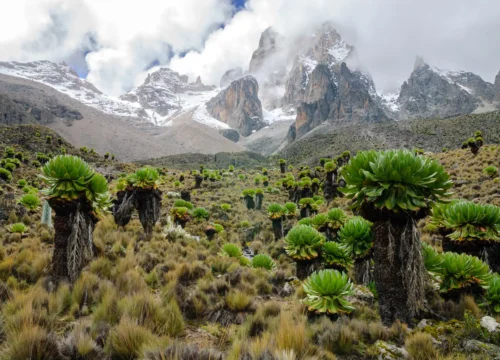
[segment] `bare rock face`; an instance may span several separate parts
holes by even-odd
[[[330,114],[331,119],[342,121],[363,122],[371,123],[380,122],[387,120],[386,116],[381,108],[369,93],[370,80],[365,77],[359,72],[351,72],[345,63],[341,64],[338,88],[339,95]]]
[[[259,42],[259,46],[257,50],[253,53],[249,66],[249,72],[253,74],[257,73],[261,71],[267,60],[272,57],[281,50],[281,45],[283,41],[283,37],[271,27],[268,27],[262,34]]]
[[[223,88],[229,85],[234,81],[242,77],[243,75],[243,71],[241,67],[236,67],[225,72],[220,81],[220,87]]]
[[[332,75],[327,65],[318,65],[311,74],[304,96],[305,101],[301,103],[297,109],[297,116],[295,126],[297,139],[302,136],[328,119],[333,103],[337,96],[337,89],[332,79]]]
[[[231,127],[236,130],[243,136],[249,136],[254,130],[258,130],[264,126],[263,120],[262,105],[258,96],[259,88],[257,80],[252,76],[246,76],[238,80],[232,82],[230,86],[220,92],[217,96],[213,98],[206,104],[207,110],[211,116],[227,124]]]
[[[400,108],[400,118],[405,119],[425,118],[434,117],[447,117],[451,116],[471,113],[476,109],[480,102],[479,97],[474,95],[474,92],[486,94],[486,98],[492,99],[492,89],[481,83],[482,80],[476,75],[468,73],[456,72],[446,72],[430,67],[427,63],[420,62],[415,68],[410,77],[402,86],[398,101]]]
[[[237,142],[239,141],[240,137],[240,135],[236,130],[232,129],[222,129],[218,131],[220,132],[219,133],[226,138],[236,143]]]
[[[499,73],[496,75],[494,85],[494,97],[495,101],[500,101],[500,70]]]
[[[143,109],[150,109],[162,116],[166,116],[173,110],[177,110],[182,108],[178,94],[193,91],[210,91],[216,87],[208,86],[203,84],[200,77],[193,83],[188,83],[188,77],[180,74],[168,68],[161,68],[147,76],[144,84],[121,96],[120,99],[126,101],[139,103]]]

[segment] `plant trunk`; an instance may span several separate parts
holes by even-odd
[[[145,232],[148,236],[152,234],[153,229],[156,223],[160,219],[161,203],[161,192],[156,189],[147,189],[135,188],[134,193],[136,200],[136,207],[139,214],[139,218]]]
[[[246,198],[245,196],[245,201],[247,209],[250,210],[255,208],[255,202],[253,197],[247,196]]]
[[[394,214],[386,212],[385,220],[375,222],[373,227],[374,237],[374,277],[379,298],[379,310],[383,324],[390,326],[396,319],[409,324],[422,306],[424,298],[424,269],[419,232],[414,218],[404,214]]]
[[[185,190],[181,191],[181,199],[185,201],[191,202],[191,195],[189,191]]]
[[[255,206],[256,210],[261,210],[262,208],[263,199],[263,195],[259,194],[257,194],[255,198],[256,198],[256,202]]]
[[[277,218],[279,219],[272,219],[272,224],[275,240],[278,240],[282,238],[283,236],[283,223],[282,218]]]
[[[493,272],[500,273],[500,245],[499,243],[495,243],[487,249],[488,263],[490,267],[490,268]]]
[[[312,183],[312,191],[313,195],[317,195],[318,194],[319,186],[317,183]]]
[[[127,191],[121,191],[117,193],[117,200],[114,201],[113,210],[113,214],[115,223],[119,226],[125,227],[130,221],[135,207],[136,207],[136,199],[134,195],[134,191],[129,190]]]
[[[318,263],[317,259],[312,259],[314,260],[304,260],[296,261],[296,275],[299,280],[303,280],[307,278],[310,275],[317,269],[319,264]]]
[[[201,188],[201,185],[203,181],[203,177],[199,175],[198,175],[196,176],[195,177],[195,189],[197,189]]]
[[[301,194],[301,198],[312,198],[313,196],[312,190],[309,188],[304,188],[303,190],[302,188]]]
[[[301,208],[300,213],[300,219],[306,218],[310,216],[311,212],[311,208],[310,205],[306,205],[305,207]]]
[[[356,283],[361,285],[368,286],[369,283],[373,281],[373,268],[371,262],[371,257],[365,257],[367,258],[359,259],[355,260],[354,268],[355,272],[355,277]]]
[[[286,170],[286,168],[285,170],[286,164],[280,164],[280,170],[282,174],[285,174]]]
[[[78,278],[83,267],[90,261],[94,254],[93,247],[93,233],[97,220],[92,214],[92,208],[84,198],[82,198],[72,201],[62,201],[58,199],[52,199],[48,202],[55,212],[54,226],[55,230],[54,249],[52,261],[52,271],[54,282],[68,281],[73,284]]]

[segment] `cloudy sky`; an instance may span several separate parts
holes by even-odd
[[[383,89],[399,84],[409,76],[416,55],[421,55],[431,64],[445,68],[473,71],[492,83],[500,68],[500,1],[486,0],[212,0],[0,0],[0,60],[38,60],[65,61],[107,94],[119,95],[129,90],[143,80],[146,71],[153,66],[168,66],[191,77],[201,76],[205,83],[218,84],[221,76],[227,69],[237,66],[247,68],[252,52],[256,49],[261,32],[272,25],[289,39],[311,32],[314,27],[325,21],[333,21],[346,41],[356,46],[361,63],[373,76],[378,88]]]

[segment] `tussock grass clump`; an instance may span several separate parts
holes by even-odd
[[[432,336],[429,334],[421,332],[417,332],[407,337],[405,341],[405,347],[412,359],[417,360],[437,359],[438,353],[433,343]]]

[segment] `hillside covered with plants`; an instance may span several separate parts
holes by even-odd
[[[314,153],[315,163],[307,166],[293,157],[280,159],[251,157],[251,163],[212,162],[198,166],[164,167],[159,160],[152,166],[120,163],[112,154],[97,154],[91,148],[76,149],[43,127],[0,127],[0,359],[243,359],[248,360],[341,359],[496,359],[500,351],[500,148],[486,130],[464,133],[462,149],[427,152],[414,143],[411,150],[333,151],[327,158]]]

